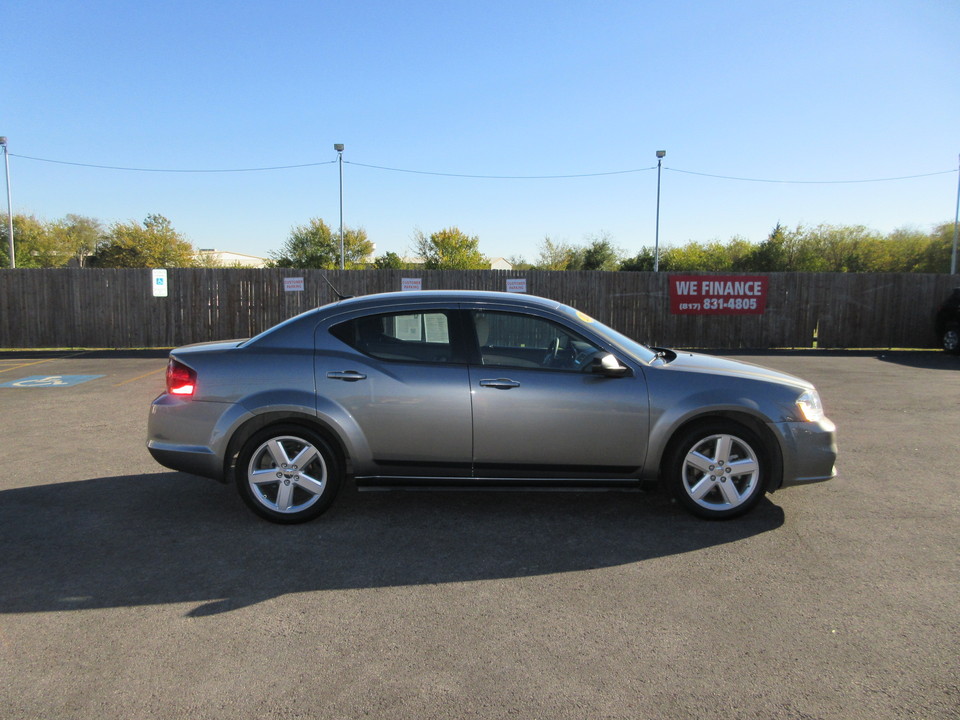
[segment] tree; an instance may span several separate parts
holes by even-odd
[[[726,249],[726,253],[729,259],[731,270],[739,272],[745,271],[749,269],[752,254],[754,250],[754,245],[748,240],[740,236],[735,236],[727,242]]]
[[[585,269],[587,247],[577,246],[565,241],[553,241],[547,235],[539,246],[539,255],[535,268],[545,270],[580,270]]]
[[[615,271],[620,267],[622,252],[613,245],[611,237],[603,231],[599,236],[593,237],[588,245],[582,250],[582,261],[580,269],[584,270],[607,271]]]
[[[269,253],[272,266],[283,268],[303,268],[338,269],[340,265],[340,240],[339,233],[334,233],[321,218],[311,218],[306,225],[295,226],[280,251]],[[374,248],[364,229],[344,229],[344,268],[355,269],[363,267]]]
[[[688,242],[685,246],[663,248],[660,254],[660,271],[771,272],[911,272],[944,273],[949,271],[953,226],[952,222],[938,225],[929,233],[909,228],[896,229],[885,236],[862,225],[838,226],[823,224],[810,228],[799,225],[793,229],[785,228],[778,223],[764,241],[755,245],[741,237],[733,237],[725,245],[717,241],[706,243]],[[620,270],[651,271],[653,267],[653,248],[643,248],[638,255],[622,262]]]
[[[773,272],[786,270],[786,232],[779,221],[768,236],[756,249],[752,255],[749,269],[760,272]]]
[[[938,269],[930,269],[932,237],[914,229],[901,228],[893,231],[886,239],[886,257],[881,272],[949,272],[949,260]]]
[[[954,220],[937,225],[933,230],[930,237],[930,243],[925,254],[925,272],[936,273],[949,273],[952,259],[954,231]]]
[[[647,272],[652,272],[654,268],[654,249],[650,247],[643,247],[634,258],[625,259],[620,266],[620,270],[624,271]]]
[[[428,237],[418,230],[414,235],[415,251],[423,260],[425,269],[489,269],[489,260],[479,252],[479,237],[470,236],[454,226],[433,233]]]
[[[803,242],[811,248],[816,259],[808,263],[814,271],[825,272],[866,272],[877,261],[880,236],[862,225],[850,226],[835,226],[822,224],[808,232]]]
[[[98,267],[111,268],[135,268],[194,267],[197,263],[193,246],[179,233],[174,230],[169,220],[162,215],[150,214],[141,224],[134,221],[126,223],[114,223],[98,244],[94,262]]]
[[[539,247],[539,254],[535,265],[538,269],[545,270],[566,270],[569,263],[573,249],[570,244],[562,241],[553,241],[549,236],[545,236]]]
[[[511,265],[514,270],[526,270],[535,269],[535,266],[527,261],[522,255],[513,255],[506,259]]]
[[[588,245],[578,246],[565,241],[554,241],[547,235],[539,246],[539,255],[535,267],[544,270],[618,270],[623,252],[613,245],[611,237],[605,232],[601,232],[598,236],[587,236]]]
[[[76,260],[78,266],[83,267],[94,253],[103,234],[103,228],[100,222],[95,219],[74,214],[68,214],[64,218],[53,223],[48,229],[64,252],[68,252],[71,258]]]
[[[45,225],[34,216],[15,214],[13,220],[15,263],[18,268],[32,268],[55,267],[66,264],[70,257],[63,257],[58,251]],[[9,267],[9,237],[6,217],[2,224],[2,249],[5,267]]]
[[[407,265],[397,253],[389,251],[383,255],[376,257],[373,264],[376,269],[406,269]]]

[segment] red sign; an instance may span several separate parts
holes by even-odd
[[[764,276],[710,276],[674,275],[669,277],[671,310],[671,314],[764,314],[768,284],[768,278]]]

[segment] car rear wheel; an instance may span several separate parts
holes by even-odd
[[[248,440],[238,458],[236,480],[239,493],[249,507],[260,516],[277,523],[296,523],[308,521],[320,515],[330,506],[340,487],[342,473],[339,459],[328,443],[318,434],[298,426],[277,426],[260,431]]]
[[[673,444],[666,468],[666,479],[673,496],[693,514],[710,519],[732,518],[744,514],[756,504],[764,493],[770,466],[766,449],[758,435],[736,422],[719,420],[698,425],[684,432]]]
[[[960,326],[956,323],[949,323],[945,328],[941,338],[941,342],[943,350],[954,355],[960,353]]]

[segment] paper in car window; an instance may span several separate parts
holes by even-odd
[[[449,337],[446,314],[438,313],[424,315],[424,324],[427,342],[449,344]]]
[[[422,341],[422,326],[420,313],[413,315],[403,315],[394,317],[394,336],[398,339],[406,341]]]

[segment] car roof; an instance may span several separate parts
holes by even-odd
[[[557,301],[525,294],[489,291],[454,290],[427,290],[423,291],[401,291],[366,295],[343,299],[304,312],[269,328],[247,341],[245,345],[267,347],[285,343],[305,332],[312,332],[311,327],[321,317],[329,317],[351,312],[382,308],[386,310],[392,307],[416,305],[455,304],[462,303],[480,305],[485,304],[507,306],[518,308],[538,308],[546,310],[555,310],[563,306]]]
[[[326,310],[335,306],[339,309],[361,309],[367,306],[398,304],[441,303],[496,303],[532,307],[538,307],[555,309],[562,305],[558,301],[527,294],[490,291],[460,290],[422,290],[418,291],[401,291],[371,294],[349,298],[322,307]]]

